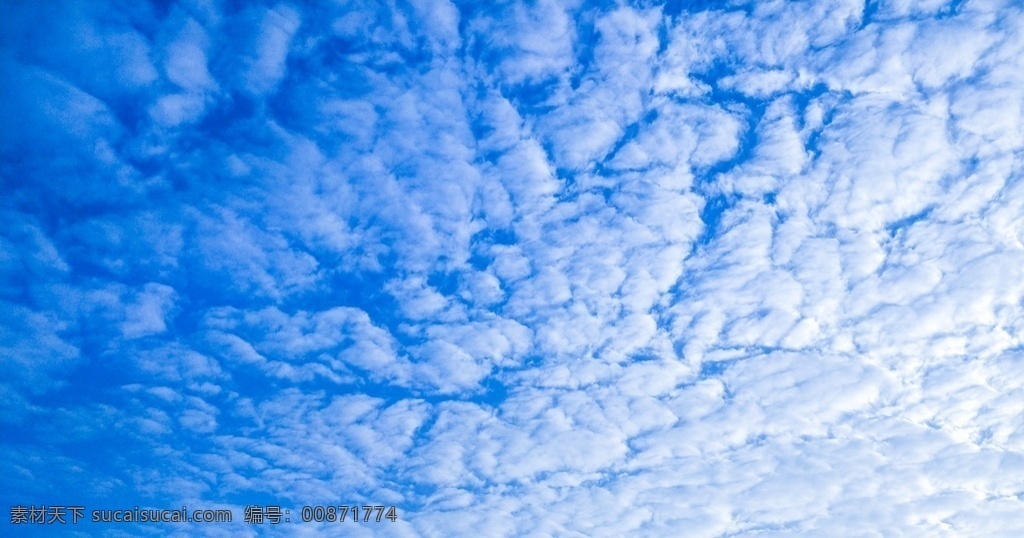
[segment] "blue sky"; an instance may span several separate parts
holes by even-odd
[[[2,504],[226,508],[240,520],[244,505],[380,504],[397,506],[400,522],[348,527],[364,536],[1024,536],[1024,10],[1013,0],[874,0],[671,2],[195,2],[2,2],[0,21],[0,371]],[[315,535],[338,530],[309,523],[273,528],[235,525],[78,525],[81,535]],[[55,530],[7,525],[1,534],[31,535]]]

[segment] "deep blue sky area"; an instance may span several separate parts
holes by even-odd
[[[355,536],[1024,536],[1024,64],[1024,8],[1010,0],[887,0],[644,2],[531,1],[527,2],[21,2],[0,0],[0,492],[4,536],[231,536],[351,534]],[[93,509],[228,509],[231,523],[33,523],[20,520],[22,510],[74,506]],[[302,522],[303,506],[395,506],[394,521]],[[288,509],[288,523],[244,522],[253,506]]]

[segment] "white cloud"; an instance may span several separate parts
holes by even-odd
[[[148,283],[136,296],[133,302],[125,307],[126,320],[121,324],[121,331],[126,338],[137,338],[148,335],[158,334],[166,331],[168,311],[173,307],[177,294],[173,288],[165,285],[154,283]]]
[[[1024,202],[1020,9],[985,2],[779,3],[681,11],[541,2],[526,6],[293,6],[236,14],[195,6],[155,14],[125,13],[139,34],[95,32],[99,44],[124,34],[124,103],[24,51],[3,60],[28,90],[12,94],[29,126],[16,136],[25,158],[3,157],[13,194],[2,201],[0,366],[19,375],[0,385],[0,397],[20,429],[58,407],[36,396],[76,380],[64,371],[86,360],[111,360],[129,378],[120,407],[87,401],[54,414],[67,422],[86,415],[132,431],[143,452],[164,443],[159,470],[141,460],[117,487],[166,498],[209,499],[258,493],[291,503],[351,502],[399,505],[402,523],[382,528],[397,535],[802,535],[869,533],[1006,536],[1020,534],[1024,309]],[[98,164],[136,197],[62,195],[59,206],[43,209],[46,194],[75,187],[65,180],[42,181],[39,156],[59,146],[40,134],[53,126],[89,147],[62,156],[65,171]],[[58,455],[42,445],[30,455],[1,446],[21,462]],[[216,112],[218,127],[180,128]],[[168,80],[155,86],[152,55]],[[12,469],[25,485],[29,464]]]
[[[506,8],[508,12],[505,17],[480,17],[473,20],[470,24],[478,40],[497,51],[504,50],[505,54],[496,53],[498,61],[497,69],[501,82],[511,85],[523,83],[539,83],[548,78],[563,78],[574,65],[574,54],[573,47],[576,36],[575,25],[570,12],[571,4],[555,1],[542,1],[533,5],[513,4]]]
[[[264,93],[273,89],[285,73],[290,41],[300,25],[300,16],[298,12],[287,6],[280,6],[265,11],[261,21],[254,54],[247,76],[249,87],[254,93]]]
[[[175,39],[167,45],[164,67],[168,79],[187,91],[192,92],[198,92],[214,88],[216,84],[208,70],[206,49],[210,46],[206,30],[194,20],[190,19],[184,22]]]

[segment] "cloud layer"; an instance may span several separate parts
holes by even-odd
[[[1012,1],[593,3],[544,1],[487,6],[470,3],[231,4],[222,2],[11,4],[2,7],[3,135],[0,159],[0,388],[4,503],[231,507],[239,517],[244,505],[394,504],[401,521],[351,527],[354,533],[393,536],[749,536],[1018,536],[1024,533],[1024,44],[1024,11]],[[237,524],[188,527],[188,533],[255,535],[272,529]],[[296,523],[288,531],[312,535],[332,529]],[[180,532],[151,526],[130,532]]]

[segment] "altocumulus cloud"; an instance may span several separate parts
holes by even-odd
[[[359,536],[486,536],[1022,536],[1024,527],[1024,10],[1013,0],[857,1],[592,2],[541,0],[521,3],[431,2],[4,2],[0,34],[2,86],[0,177],[0,340],[3,503],[232,508],[239,517],[244,506],[338,504],[396,504],[399,522],[349,526]],[[242,537],[270,531],[237,521],[230,525],[81,527],[91,533],[193,533]],[[290,534],[332,532],[332,527],[292,523]]]

